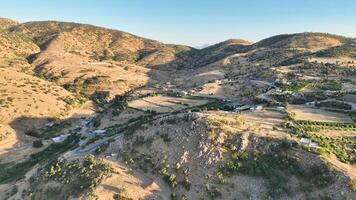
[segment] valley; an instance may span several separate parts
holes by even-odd
[[[201,49],[180,45],[166,44],[120,31],[85,24],[51,21],[18,23],[1,17],[0,24],[0,199],[126,199],[341,199],[356,199],[356,75],[355,38],[323,33],[302,33],[278,35],[253,43],[239,39],[232,39]]]

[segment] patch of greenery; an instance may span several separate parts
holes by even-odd
[[[339,101],[325,101],[323,102],[317,103],[316,106],[320,107],[324,107],[328,108],[337,109],[350,110],[352,109],[352,105]]]
[[[212,101],[206,104],[199,106],[194,107],[190,109],[193,112],[205,111],[216,110],[221,110],[228,111],[233,110],[233,107],[226,104],[218,101],[219,100],[212,100]]]
[[[131,198],[127,197],[126,190],[122,189],[119,191],[119,192],[113,195],[113,199],[116,200],[134,200]]]
[[[337,58],[341,57],[345,57],[356,58],[356,48],[352,46],[348,46],[344,45],[346,46],[341,46],[329,48],[325,50],[320,51],[316,53],[316,56],[321,57],[337,57]]]
[[[117,61],[121,61],[136,62],[138,60],[139,56],[137,53],[115,53],[112,57],[113,60]],[[104,58],[108,59],[110,58],[106,57]]]
[[[318,121],[303,120],[299,120],[295,122],[300,126],[305,127],[310,127],[315,129],[315,128],[327,130],[346,130],[344,131],[352,130],[356,130],[356,123],[352,123],[336,122]]]
[[[302,166],[298,158],[288,153],[288,149],[291,147],[286,143],[282,143],[277,146],[268,152],[263,153],[257,150],[256,150],[249,155],[244,152],[237,151],[233,152],[231,158],[222,168],[218,171],[226,177],[240,173],[253,176],[262,177],[267,180],[268,186],[268,195],[272,197],[276,197],[281,195],[290,193],[290,189],[287,184],[290,179],[290,174],[300,179],[303,184],[303,190],[311,191],[315,188],[325,188],[335,181],[329,171],[328,167],[324,164],[320,166],[312,166],[308,168]]]
[[[85,145],[86,145],[86,146],[91,144],[103,138],[103,136],[99,135],[97,135],[93,137],[88,140]]]
[[[98,115],[98,117],[93,118],[92,122],[94,127],[96,128],[100,126],[101,124],[101,119]]]
[[[289,84],[283,84],[281,83],[277,84],[276,82],[276,86],[280,88],[283,91],[287,91],[298,92],[305,88],[309,85],[309,83],[305,81],[300,81],[296,82],[293,82]]]
[[[76,196],[80,195],[82,192],[87,191],[91,192],[99,185],[103,178],[109,175],[112,169],[109,165],[100,161],[96,160],[93,155],[88,155],[90,156],[85,157],[83,162],[76,161],[68,162],[65,160],[61,159],[52,164],[48,168],[44,173],[47,180],[52,180],[60,182],[66,185],[64,187],[69,188],[69,193]]]
[[[129,100],[132,96],[134,91],[131,91],[127,92],[123,93],[125,94],[120,95],[116,95],[113,101],[113,102],[112,106],[117,109],[123,110],[127,108]]]
[[[317,152],[320,154],[326,154],[333,153],[341,162],[355,164],[356,162],[356,154],[354,150],[356,149],[356,137],[345,137],[341,136],[335,137],[327,137],[317,133],[321,130],[318,126],[313,125],[313,122],[309,122],[308,125],[304,125],[299,127],[295,132],[297,136],[302,137],[306,137],[317,143],[320,147]],[[351,125],[356,128],[356,123]],[[346,126],[343,124],[338,124],[340,125]],[[333,124],[337,126],[337,123]]]
[[[331,81],[322,83],[316,85],[317,87],[318,88],[322,90],[338,91],[342,89],[342,82],[338,81]]]
[[[174,188],[176,187],[178,183],[177,184],[177,179],[176,175],[172,173],[173,174],[166,174],[164,177],[164,179],[169,185],[170,186],[173,188]]]
[[[56,135],[63,130],[63,129],[68,127],[71,126],[72,122],[69,120],[64,121],[59,123],[56,123],[52,126],[47,128],[37,136],[41,138],[47,139],[51,138]]]

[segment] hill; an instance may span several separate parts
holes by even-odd
[[[319,57],[328,57],[341,58],[343,57],[355,59],[356,57],[356,48],[355,43],[350,43],[352,44],[348,44],[331,48],[318,52],[315,54]]]
[[[233,54],[246,52],[249,48],[249,47],[252,43],[249,42],[244,40],[238,39],[231,39],[220,43],[214,44],[216,45],[209,46],[198,51],[192,56],[195,57],[194,66],[198,67],[205,66],[209,64],[219,60]]]
[[[71,93],[56,85],[30,75],[4,68],[0,68],[0,89],[1,93],[0,98],[0,134],[0,144],[1,150],[5,149],[14,144],[24,139],[24,132],[34,129],[38,129],[44,125],[48,119],[56,120],[71,115],[72,111],[76,104],[76,100]],[[24,121],[18,121],[15,125],[14,122],[20,119]],[[36,118],[43,120],[35,120]]]
[[[63,22],[49,21],[45,21],[43,22],[32,22],[21,24],[11,29],[12,32],[27,34],[34,40],[37,45],[47,52],[51,50],[50,46],[56,44],[60,43],[61,50],[66,53],[73,54],[97,61],[109,60],[120,61],[125,61],[131,63],[139,62],[142,64],[149,66],[154,66],[163,64],[173,60],[176,53],[183,51],[189,51],[191,48],[172,45],[168,45],[152,40],[142,38],[125,32],[89,25]]]
[[[25,35],[24,34],[16,33],[11,33],[5,30],[0,30],[0,43],[1,47],[0,52],[0,66],[5,67],[11,67],[19,69],[23,69],[28,68],[30,67],[26,59],[29,56],[40,51],[37,45],[33,43],[31,39]]]
[[[16,25],[20,24],[19,23],[15,21],[5,18],[0,18],[0,30],[4,30]]]
[[[106,80],[100,83],[108,82],[119,82],[124,85],[125,89],[116,94],[112,89],[110,92],[112,96],[132,88],[145,84],[144,75],[147,70],[141,67],[155,68],[169,64],[170,68],[180,64],[184,61],[184,54],[192,49],[186,46],[168,45],[155,41],[138,37],[128,33],[89,25],[49,21],[50,22],[32,22],[19,25],[11,29],[11,33],[22,34],[27,34],[41,49],[40,53],[32,55],[29,59],[36,74],[52,81],[56,81],[63,85],[77,85],[78,82],[84,82],[88,78],[102,77]],[[138,74],[135,76],[131,76],[122,72],[126,72]],[[81,91],[87,95],[93,94],[89,91]],[[107,86],[102,90],[108,91]],[[117,85],[116,83],[111,84]]]
[[[166,44],[121,31],[79,23],[50,21],[18,23],[2,19],[0,34],[0,199],[51,199],[55,200],[70,199],[234,199],[356,199],[356,81],[356,59],[354,53],[354,39],[325,33],[302,33],[278,35],[253,43],[239,39],[230,39],[202,49],[197,49],[182,45]]]
[[[294,48],[299,50],[314,51],[332,47],[337,46],[348,43],[353,41],[354,39],[341,36],[329,34],[321,33],[311,33],[305,32],[307,33],[289,34],[279,35],[268,38],[260,41],[253,45],[256,47],[287,48]]]

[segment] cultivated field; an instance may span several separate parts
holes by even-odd
[[[288,111],[295,114],[295,119],[298,120],[308,120],[315,121],[336,122],[343,122],[345,123],[352,122],[351,118],[346,114],[333,112],[328,111],[320,109],[312,108],[304,106],[296,105],[289,105],[288,107]]]
[[[159,113],[163,113],[168,112],[181,110],[187,108],[203,105],[209,102],[207,101],[209,100],[195,99],[191,99],[179,98],[163,96],[160,95],[158,96],[144,98],[137,100],[135,100],[129,103],[129,107],[145,111],[154,111]]]

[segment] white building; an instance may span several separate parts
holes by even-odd
[[[50,127],[54,126],[55,123],[54,122],[50,122],[45,124],[46,127]]]
[[[99,135],[107,133],[106,132],[106,130],[102,129],[104,130],[96,130],[93,132],[95,135]]]
[[[311,148],[317,148],[318,146],[318,144],[314,142],[313,143],[310,139],[302,137],[300,140],[301,142],[302,143],[309,146]]]
[[[64,141],[66,138],[67,140],[67,137],[71,134],[64,134],[66,135],[62,135],[52,138],[51,140],[55,143],[60,143]]]

